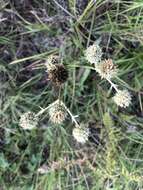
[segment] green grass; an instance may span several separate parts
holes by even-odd
[[[75,0],[69,0],[69,9],[68,11],[61,2],[60,5],[63,7],[61,15],[56,17],[59,9],[54,3],[54,1],[42,0],[33,0],[27,5],[26,1],[13,1],[7,0],[0,3],[0,46],[0,93],[1,97],[0,122],[0,189],[9,190],[94,190],[141,190],[143,186],[143,94],[143,4],[142,0],[127,1],[115,1],[97,0],[96,3],[89,1],[82,14],[78,16]],[[47,76],[45,71],[44,62],[49,55],[54,53],[59,53],[62,58],[62,63],[66,65],[69,71],[69,78],[67,82],[61,90],[61,96],[64,102],[74,115],[78,115],[78,120],[90,126],[96,131],[100,130],[100,143],[97,145],[90,141],[84,145],[78,144],[72,137],[72,130],[74,126],[69,118],[60,126],[55,126],[48,121],[48,114],[46,111],[42,116],[38,128],[31,131],[25,131],[19,127],[18,123],[21,114],[27,111],[33,111],[38,112],[40,108],[44,108],[57,99],[58,95],[57,89],[50,84],[46,79]],[[84,59],[84,52],[87,46],[100,38],[101,40],[101,46],[104,52],[104,58],[111,57],[120,69],[119,78],[115,80],[122,87],[128,88],[132,95],[132,105],[126,109],[120,109],[113,103],[109,85],[105,80],[101,80],[97,73],[94,72],[92,66]],[[37,170],[43,164],[48,165],[49,169],[48,173],[44,175],[39,174]],[[128,132],[129,128],[135,128],[135,132]]]

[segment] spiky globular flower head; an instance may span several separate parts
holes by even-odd
[[[34,128],[38,125],[38,118],[35,113],[28,111],[30,112],[27,112],[22,115],[21,116],[19,123],[19,124],[22,128],[26,130],[26,129],[30,130]]]
[[[58,86],[59,86],[67,81],[68,77],[68,71],[63,64],[58,64],[59,58],[58,56],[50,56],[46,62],[45,65],[46,66],[49,80],[50,80]]]
[[[95,42],[94,44],[90,46],[86,49],[85,54],[86,60],[90,62],[92,64],[96,64],[101,61],[102,53],[102,51],[99,45]]]
[[[114,102],[119,106],[124,108],[128,107],[131,103],[131,96],[129,92],[127,91],[129,90],[119,90],[115,95],[113,98]]]
[[[73,136],[77,141],[78,142],[83,144],[87,142],[88,141],[89,133],[89,128],[85,127],[84,124],[79,125],[81,126],[76,126],[73,130],[72,135],[73,133]]]
[[[62,101],[58,100],[54,103],[51,103],[54,105],[51,105],[50,109],[49,107],[49,112],[50,120],[51,122],[57,124],[61,124],[65,119],[67,115],[67,113],[65,109],[64,104]]]
[[[112,59],[108,59],[101,62],[101,63],[97,65],[97,71],[101,77],[102,78],[110,79],[116,76],[118,71],[116,65],[114,65]]]

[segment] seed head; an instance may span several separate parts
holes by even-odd
[[[112,59],[109,59],[105,60],[98,65],[97,66],[97,72],[100,74],[101,78],[111,79],[112,78],[116,76],[118,71],[116,65],[114,65]]]
[[[86,49],[85,54],[86,60],[90,62],[92,64],[96,64],[101,61],[102,53],[102,51],[100,47],[97,43],[94,43],[94,44],[90,46]]]
[[[67,81],[68,77],[68,72],[64,65],[62,64],[58,64],[59,60],[59,58],[60,57],[56,56],[50,55],[52,56],[49,56],[45,64],[45,67],[46,65],[49,80],[50,80],[55,84],[58,86],[59,86]]]
[[[68,77],[68,72],[64,65],[60,64],[56,64],[50,69],[48,75],[49,73],[49,79],[54,83],[59,86],[60,85],[66,82]]]
[[[130,93],[126,90],[119,90],[115,95],[113,98],[114,101],[118,106],[126,108],[127,107],[131,104],[131,97]]]
[[[51,122],[57,124],[61,124],[65,119],[67,114],[65,109],[63,105],[63,104],[64,103],[59,100],[57,100],[55,104],[54,104],[49,108],[49,112],[50,120]]]
[[[58,86],[59,86],[65,82],[67,81],[68,77],[68,72],[64,65],[62,64],[58,64],[59,60],[59,58],[60,57],[56,56],[50,55],[52,56],[49,56],[45,64],[46,66],[49,80],[50,80],[55,84]]]
[[[21,117],[19,123],[19,124],[22,128],[26,130],[26,129],[30,130],[34,128],[38,125],[38,118],[35,113],[29,111],[29,112],[24,113]]]
[[[88,142],[89,132],[89,128],[84,128],[86,127],[82,124],[83,125],[77,126],[74,128],[72,133],[74,138],[80,143],[84,144],[84,142],[85,144],[87,140]]]

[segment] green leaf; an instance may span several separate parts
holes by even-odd
[[[85,69],[85,70],[82,76],[80,82],[81,80],[81,84],[83,87],[84,83],[88,77],[91,71],[90,69]]]
[[[114,126],[114,123],[109,113],[107,112],[106,112],[103,117],[103,122],[105,126],[105,127],[110,128]]]

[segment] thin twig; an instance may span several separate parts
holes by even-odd
[[[44,113],[44,112],[57,103],[57,101],[60,101],[58,100],[57,100],[51,104],[47,107],[43,109],[44,108],[41,108],[41,112],[40,110],[36,115],[37,117]]]
[[[77,126],[79,126],[78,122],[76,120],[70,111],[65,105],[63,102],[63,105],[66,110],[69,114],[72,120],[76,125]]]

